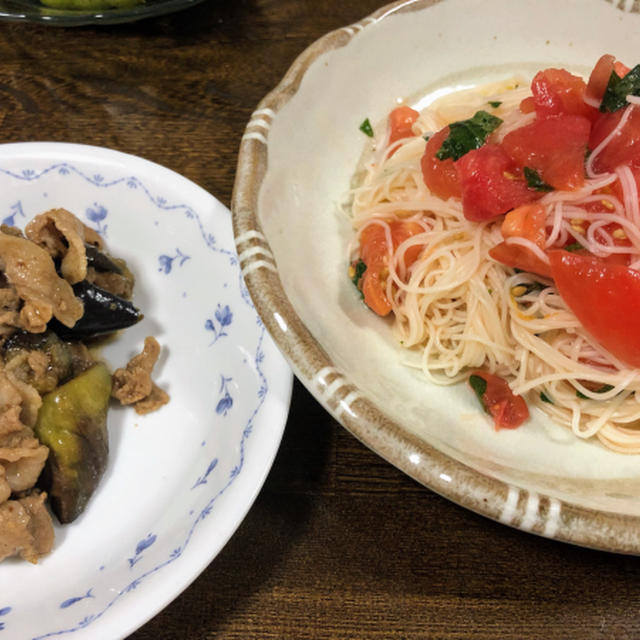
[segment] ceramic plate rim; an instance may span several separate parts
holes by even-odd
[[[184,561],[173,564],[164,580],[151,581],[145,592],[145,602],[152,602],[147,606],[122,604],[115,619],[104,620],[87,627],[91,638],[96,631],[103,638],[125,637],[143,625],[171,602],[200,575],[221,551],[239,527],[256,499],[272,466],[284,432],[293,388],[293,376],[289,366],[266,332],[262,346],[267,350],[272,383],[278,378],[272,401],[259,412],[249,438],[261,445],[260,454],[247,454],[246,466],[225,489],[224,519],[203,521],[203,529],[208,530],[213,543],[209,542],[204,550],[200,542],[185,550]],[[100,162],[122,167],[122,173],[144,172],[166,177],[173,185],[171,193],[191,193],[192,197],[210,203],[215,212],[228,214],[229,249],[235,251],[231,237],[231,217],[228,208],[200,186],[173,170],[138,156],[98,146],[59,142],[15,142],[0,145],[0,162],[7,159],[56,160],[78,164]],[[55,636],[73,633],[74,637],[86,636],[73,629],[66,632],[56,632]],[[244,335],[239,338],[238,344],[248,338]],[[230,495],[236,498],[235,502],[227,500]],[[248,309],[251,316],[256,315],[255,310]]]
[[[245,281],[263,321],[290,363],[296,375],[328,412],[350,432],[382,457],[422,484],[453,502],[479,514],[519,529],[569,543],[610,551],[633,554],[640,554],[640,517],[586,507],[542,495],[483,474],[437,450],[382,414],[333,363],[320,344],[304,325],[288,299],[278,275],[276,264],[258,217],[260,188],[267,172],[269,143],[268,132],[279,111],[297,92],[307,71],[321,55],[346,46],[362,30],[396,13],[427,10],[441,0],[400,0],[384,6],[358,22],[330,32],[316,41],[298,56],[277,86],[259,103],[246,127],[241,142],[232,205],[234,233]],[[533,507],[540,517],[534,528],[525,516]],[[412,459],[422,459],[421,465],[412,464]]]

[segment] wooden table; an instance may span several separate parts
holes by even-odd
[[[413,482],[350,437],[297,382],[282,446],[262,492],[242,525],[221,553],[182,595],[132,636],[133,640],[248,639],[337,640],[360,639],[628,639],[640,637],[640,560],[577,548],[521,533],[461,509]],[[63,29],[24,24],[0,24],[0,129],[4,142],[47,140],[101,145],[145,157],[185,175],[229,205],[239,141],[252,110],[304,48],[327,31],[353,22],[377,8],[380,0],[209,0],[180,13],[127,25]]]

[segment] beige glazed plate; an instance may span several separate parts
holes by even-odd
[[[235,239],[245,280],[261,317],[301,380],[332,415],[373,450],[426,486],[465,507],[509,525],[544,536],[591,547],[634,554],[640,552],[640,456],[611,453],[595,441],[581,441],[539,413],[515,431],[494,432],[466,386],[440,387],[427,383],[421,374],[403,365],[388,323],[365,309],[347,275],[350,222],[339,209],[367,142],[358,126],[367,116],[373,124],[382,122],[400,98],[413,105],[436,91],[499,79],[518,73],[530,78],[540,68],[560,66],[585,75],[603,53],[610,53],[631,65],[638,62],[636,42],[640,26],[639,1],[574,0],[417,0],[389,5],[357,23],[324,36],[299,57],[278,86],[257,107],[242,139],[233,203]]]

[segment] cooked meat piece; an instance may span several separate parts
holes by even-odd
[[[60,271],[65,280],[73,284],[85,279],[87,274],[87,264],[85,243],[101,247],[102,240],[96,231],[86,226],[70,212],[58,207],[37,216],[26,225],[25,232],[27,238],[45,249],[53,259],[61,259],[60,266]]]
[[[97,271],[90,267],[87,272],[87,281],[115,295],[128,300],[132,296],[134,284],[134,278],[128,271],[124,273],[106,272]]]
[[[31,495],[19,500],[10,500],[0,504],[0,560],[18,554],[24,559],[36,564],[39,557],[49,552],[53,545],[54,536],[52,522],[44,504],[46,497],[45,493]]]
[[[15,288],[8,283],[2,274],[2,285],[0,289],[0,334],[9,333],[14,331],[14,327],[19,326],[20,321],[19,317],[20,299]]]
[[[0,463],[5,471],[5,478],[13,493],[24,491],[33,487],[38,479],[43,468],[49,452],[48,448],[40,443],[30,428],[25,427],[20,431],[13,432],[0,437]]]
[[[0,504],[8,500],[11,494],[11,488],[7,480],[6,480],[4,467],[0,463]]]
[[[24,237],[23,231],[20,228],[4,224],[0,224],[0,231],[9,235],[13,235],[19,237]]]
[[[169,402],[169,395],[154,383],[152,383],[152,390],[148,396],[136,402],[134,406],[136,413],[142,415],[153,412]]]
[[[20,420],[26,425],[30,427],[34,426],[37,418],[38,412],[42,404],[42,399],[40,395],[34,387],[16,378],[10,370],[5,370],[6,377],[16,390],[20,396],[21,402]]]
[[[33,333],[39,333],[44,331],[49,320],[54,316],[64,325],[72,327],[83,314],[83,305],[75,296],[69,283],[57,275],[53,260],[47,252],[29,240],[0,232],[0,268],[4,273],[7,280],[15,289],[19,297],[24,303],[19,314],[19,326]]]
[[[24,426],[20,421],[20,416],[22,401],[22,396],[6,375],[2,367],[0,367],[0,436],[12,432],[21,430]]]
[[[160,353],[160,346],[154,337],[145,338],[143,351],[132,358],[125,368],[118,368],[113,375],[113,385],[112,396],[119,400],[123,405],[135,404],[137,413],[147,413],[154,410],[167,403],[169,399],[168,395],[157,387],[154,391],[154,384],[151,377],[151,373]],[[140,412],[138,406],[141,401]]]

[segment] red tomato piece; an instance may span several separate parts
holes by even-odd
[[[471,376],[476,376],[483,379],[486,383],[486,388],[482,396],[481,401],[486,411],[493,417],[496,430],[503,428],[513,429],[521,425],[530,415],[525,401],[522,397],[513,393],[505,380],[499,376],[480,370],[472,371]]]
[[[600,102],[608,85],[612,72],[615,72],[622,79],[631,69],[616,59],[611,54],[604,54],[596,63],[590,75],[585,94],[586,98]]]
[[[487,144],[477,149],[470,151],[454,163],[456,168],[462,189],[462,201],[465,218],[474,221],[483,221],[505,213],[521,205],[535,200],[544,194],[528,189],[525,181],[517,175],[518,167],[499,144]]]
[[[617,74],[620,78],[622,78],[627,75],[631,69],[628,67],[623,63],[619,61],[615,61],[614,64],[614,69]]]
[[[400,139],[413,136],[412,126],[420,115],[417,111],[407,106],[403,105],[396,108],[389,114],[389,126],[390,130],[389,139],[390,144]]]
[[[561,115],[578,115],[593,119],[598,116],[598,110],[588,105],[584,101],[585,91],[587,86],[583,79],[563,69],[550,68],[537,73],[532,82],[531,87],[535,103],[536,112],[539,117],[545,117]]]
[[[531,113],[535,112],[536,108],[535,100],[533,96],[528,97],[523,99],[519,106],[521,112],[525,114]]]
[[[532,242],[543,251],[545,247],[546,233],[546,213],[541,204],[529,204],[517,208],[507,213],[500,228],[504,238],[517,237],[524,238]],[[551,277],[550,266],[528,248],[521,245],[503,242],[490,249],[489,254],[493,259],[508,266],[548,277]]]
[[[521,166],[536,169],[542,180],[558,190],[574,190],[584,185],[585,171],[585,157],[592,123],[585,117],[573,115],[561,115],[536,120],[507,134],[501,144],[509,156]]]
[[[626,107],[632,110],[623,128],[594,159],[594,169],[599,172],[612,171],[622,164],[640,168],[640,107]],[[589,140],[589,147],[592,151],[608,136],[619,123],[626,109],[620,109],[612,113],[602,113],[594,123]]]
[[[377,224],[370,224],[363,231],[360,237],[360,257],[367,267],[360,282],[365,302],[377,315],[386,316],[391,310],[391,304],[386,295],[386,282],[388,275],[388,266],[389,254],[387,240],[384,228]],[[416,222],[393,221],[389,223],[392,242],[394,251],[403,242],[409,238],[423,231],[423,227]],[[418,258],[422,247],[417,245],[405,251],[404,260],[405,266],[409,267]]]
[[[614,356],[633,367],[640,367],[640,272],[622,265],[607,263],[593,256],[576,254],[561,250],[549,251],[552,275],[561,296],[589,334]]]
[[[590,75],[585,92],[585,96],[590,99],[600,102],[604,94],[610,78],[611,74],[614,69],[615,57],[609,54],[605,54],[599,58]]]
[[[461,197],[461,188],[460,183],[453,159],[449,158],[440,161],[435,155],[440,149],[443,143],[447,138],[449,134],[449,127],[447,126],[432,136],[428,141],[423,155],[421,161],[421,167],[424,181],[429,190],[436,196],[444,200],[453,197]]]

